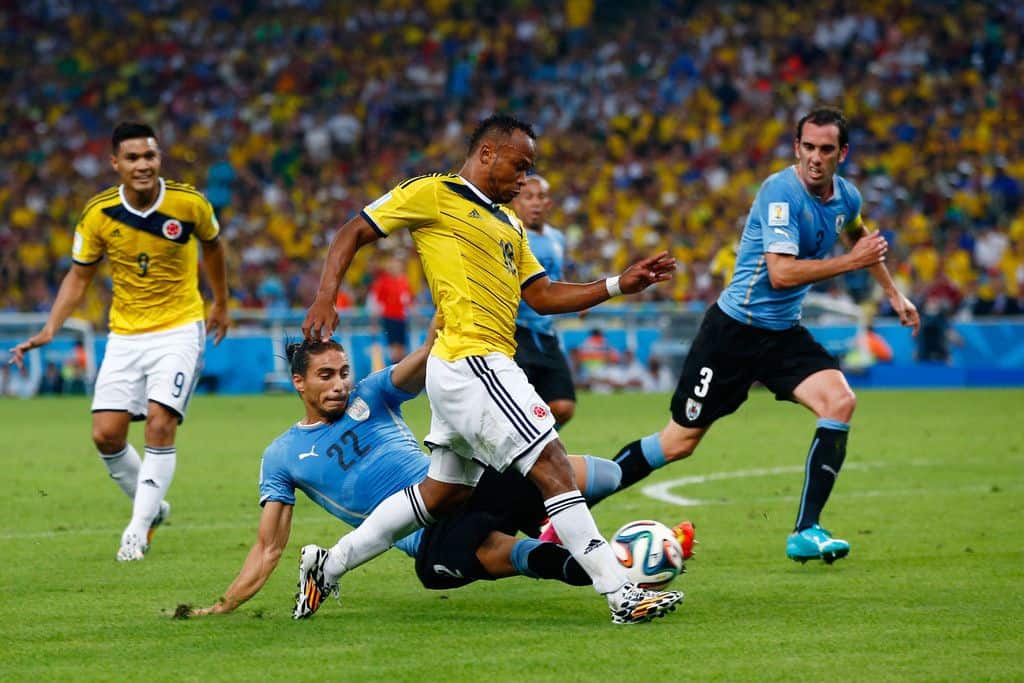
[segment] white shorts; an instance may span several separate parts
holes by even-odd
[[[485,356],[472,356],[451,362],[432,356],[427,360],[426,389],[432,413],[431,428],[424,442],[433,450],[429,476],[440,481],[475,485],[482,473],[482,464],[502,472],[512,465],[524,475],[532,468],[544,447],[557,438],[554,419],[548,406],[539,396],[520,367],[510,358],[500,353],[491,353]]]
[[[202,320],[167,330],[133,335],[109,334],[104,356],[95,384],[92,411],[126,411],[136,418],[146,417],[149,401],[155,401],[176,412],[182,421],[201,371],[205,346],[205,326]]]

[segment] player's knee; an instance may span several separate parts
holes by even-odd
[[[92,438],[95,445],[99,452],[105,454],[114,454],[119,452],[125,448],[126,444],[126,435],[119,432],[103,426],[94,426],[92,434]]]
[[[150,414],[147,418],[145,428],[145,440],[148,445],[156,446],[173,444],[174,439],[178,423],[177,417],[167,413],[162,413],[158,414]]]
[[[553,401],[550,406],[553,416],[558,425],[564,425],[574,417],[575,411],[575,403],[571,401]]]
[[[855,411],[857,399],[855,394],[852,389],[846,388],[834,392],[829,396],[827,409],[828,413],[825,417],[836,419],[846,422],[850,421]]]

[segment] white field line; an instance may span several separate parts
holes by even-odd
[[[705,499],[679,495],[672,492],[674,489],[722,480],[767,477],[785,474],[803,473],[806,468],[802,465],[768,468],[759,468],[695,475],[684,477],[646,486],[641,489],[643,495],[659,501],[681,506],[730,505],[771,502],[792,499],[793,495],[756,498],[730,499]],[[841,493],[837,492],[833,497],[882,497],[916,495],[922,493],[923,489],[907,489],[905,490],[870,490]],[[861,463],[853,462],[844,465],[843,470],[864,470],[891,467],[892,464],[885,462]],[[976,485],[956,488],[954,492],[990,491],[990,485]],[[944,464],[936,461],[918,460],[908,464],[917,467],[926,467],[939,466]]]

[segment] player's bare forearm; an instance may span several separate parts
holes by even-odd
[[[552,314],[582,311],[605,301],[618,293],[627,294],[637,293],[652,285],[673,278],[677,261],[666,252],[661,252],[631,264],[619,277],[583,284],[552,281],[546,277],[540,277],[523,290],[522,296],[535,311],[542,314]]]
[[[228,287],[227,282],[225,248],[222,240],[218,238],[208,242],[202,242],[203,264],[209,285],[213,294],[213,302],[226,306],[228,298]]]
[[[22,367],[25,354],[32,349],[44,346],[52,340],[70,315],[81,302],[99,264],[85,265],[74,263],[63,279],[46,323],[38,333],[9,350],[11,355],[9,363]]]
[[[336,296],[343,276],[349,267],[356,250],[380,238],[380,234],[360,215],[350,220],[338,230],[330,244],[323,268],[317,293],[313,302],[308,310],[302,326],[303,336],[308,339],[326,340],[331,336],[338,322],[338,317],[335,307]]]
[[[847,254],[827,259],[807,259],[801,260],[789,255],[784,254],[766,253],[766,263],[770,280],[774,289],[781,289],[799,286],[830,278],[855,269],[851,264]]]
[[[584,310],[608,300],[610,296],[604,280],[583,284],[552,281],[545,277],[530,284],[522,293],[524,299],[537,312],[546,315]]]
[[[367,244],[377,240],[380,236],[366,220],[361,215],[357,215],[346,223],[337,231],[330,244],[322,272],[317,294],[318,299],[322,298],[333,302],[336,296],[343,277],[350,265],[356,251]]]
[[[211,607],[192,611],[195,616],[230,612],[254,596],[264,585],[275,569],[289,538],[293,506],[271,501],[265,504],[261,518],[257,541],[251,548],[240,572],[222,597]]]

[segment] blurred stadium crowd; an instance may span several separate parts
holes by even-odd
[[[555,204],[550,222],[566,231],[573,265],[568,279],[589,280],[617,271],[641,253],[667,247],[684,265],[673,287],[654,288],[649,295],[700,308],[715,297],[732,268],[734,244],[761,179],[792,161],[793,122],[816,102],[841,105],[852,123],[851,152],[842,172],[861,186],[868,222],[889,234],[890,267],[917,301],[977,315],[1019,313],[1024,282],[1024,3],[898,0],[751,3],[668,0],[518,0],[505,3],[450,0],[383,0],[372,3],[313,0],[179,1],[23,0],[0,7],[0,311],[48,311],[69,259],[73,227],[86,198],[116,181],[108,163],[110,129],[120,119],[141,118],[158,128],[164,153],[164,176],[196,184],[215,205],[230,248],[230,288],[236,305],[256,308],[303,307],[312,301],[324,248],[336,227],[405,176],[458,168],[473,124],[494,110],[508,111],[534,123],[540,135],[537,170],[550,180]],[[358,256],[341,305],[362,305],[380,257],[369,249]],[[859,272],[821,285],[835,297],[861,302],[874,300],[869,276]],[[378,243],[404,260],[414,294],[427,297],[409,239],[403,234]],[[109,296],[108,285],[94,288],[86,314],[101,325]]]

